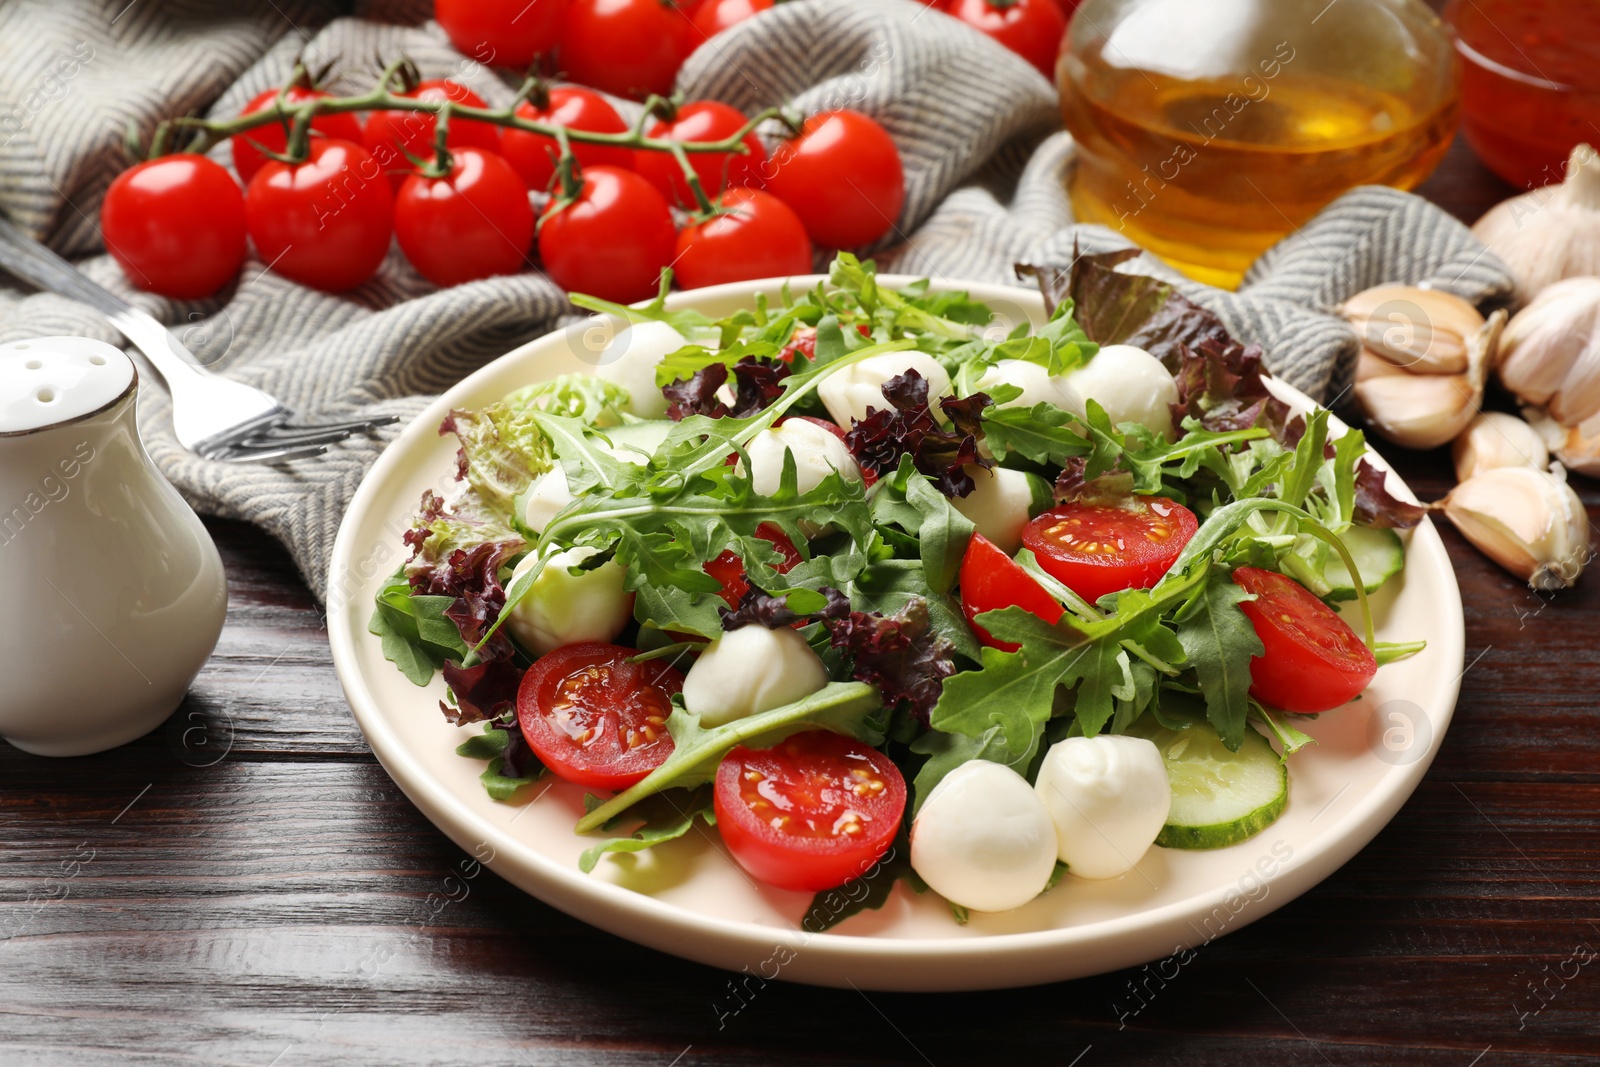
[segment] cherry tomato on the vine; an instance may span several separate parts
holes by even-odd
[[[448,177],[430,178],[418,173],[407,177],[396,199],[394,213],[395,234],[406,256],[428,280],[441,287],[522,270],[536,223],[522,181],[505,159],[481,149],[465,148],[452,152],[452,168]]]
[[[219,164],[194,153],[155,158],[126,170],[111,183],[101,208],[101,230],[107,249],[135,287],[179,299],[194,299],[211,295],[237,276],[246,254],[245,198],[231,175]]]
[[[1063,35],[1067,26],[1067,19],[1056,0],[948,0],[943,9],[949,14],[973,27],[1019,55],[1053,81],[1055,64]]]
[[[812,245],[799,219],[789,207],[775,197],[756,189],[731,189],[721,196],[721,208],[728,212],[688,226],[678,235],[675,277],[683,289],[690,289],[750,279],[810,274],[812,267]]]
[[[291,119],[280,122],[268,124],[233,136],[230,143],[234,164],[241,181],[246,184],[268,159],[256,146],[257,144],[281,155],[287,149],[287,127]],[[313,119],[310,128],[313,134],[360,143],[363,136],[361,123],[353,113],[320,114]],[[294,86],[285,95],[285,104],[289,107],[331,95],[323,91]],[[251,114],[270,107],[279,94],[279,89],[270,89],[258,94],[241,110],[240,115]]]
[[[875,242],[893,227],[904,203],[904,174],[898,150],[888,132],[869,116],[846,109],[818,114],[807,119],[799,136],[776,147],[768,167],[766,189],[794,208],[815,243],[828,248],[854,248]]]
[[[678,7],[662,0],[572,0],[565,16],[560,39],[560,63],[568,78],[615,95],[641,100],[651,94],[670,95],[679,69],[696,44],[698,35]]]
[[[1026,570],[981,534],[973,534],[962,560],[959,577],[959,587],[963,613],[974,633],[982,643],[1004,651],[1016,651],[1020,645],[996,639],[974,620],[980,614],[1013,606],[1021,607],[1048,623],[1055,624],[1064,610]]]
[[[657,291],[660,272],[672,261],[677,236],[667,203],[648,181],[631,171],[600,165],[583,171],[581,191],[570,205],[554,201],[541,218],[538,233],[539,254],[548,275],[565,290],[583,292],[622,304],[647,298]]]
[[[1164,576],[1199,527],[1194,513],[1166,498],[1133,496],[1116,503],[1065,503],[1040,514],[1023,528],[1023,544],[1033,553],[1044,570],[1091,603],[1111,592],[1152,587]]]
[[[397,189],[407,174],[415,169],[408,156],[426,161],[433,157],[437,117],[430,111],[389,111],[372,111],[367,120],[363,138],[364,144]],[[500,128],[492,123],[452,118],[447,137],[447,148],[476,147],[498,152],[500,148]],[[461,84],[445,79],[429,79],[421,82],[413,92],[400,95],[424,101],[442,101],[447,99],[459,104],[480,108],[488,106],[482,98]]]
[[[747,122],[746,115],[731,106],[716,101],[699,101],[684,105],[670,122],[657,121],[648,131],[649,137],[688,143],[724,141],[739,132]],[[761,171],[767,160],[764,148],[753,132],[741,139],[748,151],[742,154],[731,152],[692,152],[687,155],[705,193],[713,199],[725,188],[760,184]],[[636,152],[635,169],[673,203],[681,207],[694,208],[695,201],[681,166],[670,152],[641,149]]]
[[[435,0],[435,17],[457,50],[486,64],[524,70],[538,57],[553,50],[558,40],[567,0]]]
[[[525,739],[546,766],[561,779],[596,788],[620,790],[639,782],[672,754],[675,745],[665,722],[671,711],[671,696],[682,691],[683,675],[662,660],[630,662],[639,653],[635,649],[601,643],[567,644],[538,659],[522,678],[517,697],[518,721]]]
[[[694,10],[692,16],[693,25],[702,37],[708,39],[739,23],[774,7],[776,0],[704,0]]]
[[[536,108],[530,102],[520,105],[516,113],[523,118],[596,133],[626,133],[629,126],[605,98],[592,90],[576,86],[556,86],[549,90],[548,107]],[[522,178],[527,188],[540,191],[548,189],[554,173],[559,144],[552,137],[508,127],[503,131],[501,152]],[[633,167],[634,149],[572,141],[571,148],[581,167],[605,165],[627,169]]]
[[[1251,622],[1263,646],[1263,653],[1250,661],[1251,695],[1265,704],[1296,713],[1319,713],[1342,706],[1363,690],[1378,670],[1374,654],[1339,615],[1297,582],[1276,572],[1252,567],[1238,567],[1233,574],[1234,583],[1256,598],[1238,605]]]
[[[307,286],[331,292],[343,291],[364,283],[376,273],[391,244],[394,196],[375,159],[362,146],[339,140],[312,139],[306,162],[294,165],[270,160],[253,178],[245,196],[245,212],[250,235],[259,255],[275,272]]]

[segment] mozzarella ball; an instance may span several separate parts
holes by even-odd
[[[540,534],[554,517],[574,501],[563,469],[559,464],[549,471],[537,477],[530,485],[523,497],[523,521],[525,526],[536,534]]]
[[[980,378],[977,384],[980,391],[988,391],[999,385],[1013,385],[1023,390],[1022,395],[1012,400],[997,404],[998,408],[1013,407],[1031,408],[1042,401],[1069,411],[1083,411],[1083,401],[1068,383],[1065,376],[1052,376],[1044,366],[1027,360],[1005,359],[999,361]]]
[[[789,627],[772,631],[761,625],[745,625],[711,642],[686,675],[682,692],[686,708],[699,716],[702,726],[715,727],[801,700],[825,687],[830,680],[825,667],[801,635]]]
[[[798,491],[803,494],[813,489],[836,469],[848,480],[862,481],[860,468],[844,443],[828,429],[803,419],[791,418],[780,425],[759,433],[745,446],[751,468],[749,474],[755,492],[766,497],[776,493],[780,486],[786,450],[795,457]]]
[[[973,522],[977,532],[992,542],[1009,556],[1016,553],[1021,546],[1022,530],[1028,522],[1036,500],[1041,494],[1048,497],[1048,487],[1036,476],[1019,471],[998,467],[986,469],[973,463],[963,469],[974,481],[976,488],[968,496],[951,498],[951,503],[960,513]]]
[[[1127,421],[1141,424],[1160,437],[1172,439],[1174,429],[1169,405],[1178,401],[1177,385],[1171,374],[1158,359],[1142,349],[1129,345],[1112,345],[1099,350],[1087,365],[1065,375],[1066,383],[1080,398],[1093,399],[1104,409],[1114,427]],[[1070,409],[1081,416],[1085,413],[1086,404]]]
[[[872,357],[842,369],[823,379],[817,387],[817,394],[835,423],[848,430],[854,421],[865,420],[869,408],[888,410],[891,406],[884,396],[882,386],[887,380],[914,369],[928,382],[928,399],[937,418],[944,421],[937,400],[951,393],[949,376],[936,359],[922,352],[898,351]]]
[[[618,332],[600,353],[593,375],[627,390],[630,399],[624,410],[645,419],[663,419],[667,412],[667,402],[655,379],[656,368],[666,356],[690,344],[690,340],[671,326],[658,320],[633,324]]]
[[[597,568],[574,576],[567,570],[597,553],[593,547],[577,547],[553,555],[535,580],[530,591],[512,610],[505,624],[521,646],[540,656],[566,644],[595,641],[606,642],[614,640],[632,619],[634,594],[624,591],[626,571],[614,561],[608,561]],[[536,558],[531,552],[513,569],[512,583],[533,568]]]
[[[1148,739],[1126,736],[1099,735],[1066,739],[1050,747],[1037,776],[1036,789],[1054,825],[1058,857],[1075,876],[1093,879],[1113,878],[1131,869],[1147,851],[1166,822],[1171,802],[1171,786],[1158,748]]]
[[[1057,840],[1051,819],[1038,795],[1022,776],[1004,765],[975,759],[950,771],[924,802],[912,826],[910,851],[913,869],[931,887],[949,901],[972,910],[996,912],[1021,907],[1042,892],[1055,869]]]

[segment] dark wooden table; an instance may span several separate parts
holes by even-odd
[[[186,703],[162,731],[98,758],[51,761],[0,748],[0,1064],[225,1063],[269,1067],[297,1064],[856,1063],[1261,1064],[1552,1064],[1600,1061],[1600,827],[1600,714],[1600,580],[1543,600],[1489,564],[1446,528],[1467,609],[1467,671],[1454,724],[1426,781],[1387,830],[1327,882],[1263,920],[1209,945],[1123,1026],[1132,971],[1048,987],[963,995],[859,994],[773,983],[719,1026],[730,976],[605,935],[530,898],[486,871],[463,878],[464,855],[413,808],[371,756],[338,689],[318,608],[277,544],[243,524],[212,522],[230,577],[231,607],[220,645]],[[1509,192],[1460,145],[1424,191],[1468,221]],[[1450,476],[1443,456],[1392,454],[1424,499],[1443,495]]]

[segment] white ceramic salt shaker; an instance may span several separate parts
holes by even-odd
[[[137,374],[126,354],[98,340],[51,336],[0,345],[0,737],[29,753],[52,756],[82,755],[116,747],[151,731],[173,712],[218,640],[228,601],[219,552],[198,518],[153,465],[134,424]]]

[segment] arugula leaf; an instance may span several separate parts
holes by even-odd
[[[1218,569],[1202,592],[1176,616],[1177,637],[1195,671],[1206,705],[1206,716],[1232,752],[1243,743],[1246,719],[1249,713],[1250,661],[1265,650],[1252,624],[1237,605],[1253,597],[1231,581],[1224,570]]]
[[[640,806],[652,808],[642,823],[628,835],[610,838],[593,845],[580,856],[578,867],[584,874],[591,873],[604,855],[614,853],[636,853],[685,836],[692,828],[697,817],[709,827],[716,824],[711,790],[703,788],[683,793],[681,800],[673,796],[678,790],[663,792]]]
[[[455,622],[445,615],[457,599],[450,596],[413,594],[404,573],[396,573],[378,592],[368,631],[381,638],[383,655],[398,667],[413,684],[424,687],[448,657],[460,658],[466,654],[467,647]]]
[[[944,777],[958,767],[974,759],[983,759],[1009,766],[1021,773],[1025,772],[1031,757],[1031,752],[1016,753],[1008,742],[1003,725],[995,723],[973,736],[930,729],[910,745],[911,752],[930,757],[920,767],[913,784],[913,816]]]
[[[702,345],[689,345],[667,355],[656,367],[655,380],[657,388],[663,388],[679,381],[689,379],[708,367],[718,365],[730,367],[747,357],[775,359],[781,351],[781,345],[770,341],[740,339],[715,351]]]
[[[944,494],[934,487],[929,478],[916,470],[911,456],[905,455],[894,473],[881,480],[874,494],[871,509],[872,519],[878,524],[898,527],[916,540],[928,590],[933,593],[946,593],[954,586],[964,554],[975,528],[971,520],[955,508]]]
[[[1063,466],[1072,458],[1087,456],[1093,451],[1092,443],[1070,426],[1078,421],[1071,414],[1053,405],[1042,402],[1031,408],[1012,407],[987,409],[983,416],[985,438],[995,453],[1015,452],[1036,463]]]
[[[1316,743],[1316,739],[1301,731],[1292,724],[1291,717],[1285,713],[1273,711],[1257,703],[1252,702],[1251,713],[1252,719],[1263,723],[1277,740],[1281,749],[1280,760],[1286,762],[1289,757],[1307,745]]]
[[[698,310],[687,308],[669,311],[664,306],[670,290],[671,270],[662,271],[657,297],[645,306],[627,306],[582,293],[569,293],[569,301],[576,306],[593,312],[612,315],[630,323],[660,321],[668,324],[685,336],[692,336],[696,331],[716,326],[717,322]]]
[[[491,799],[503,802],[511,801],[518,789],[535,781],[545,773],[545,768],[534,760],[528,773],[522,776],[508,776],[503,764],[511,738],[508,730],[491,725],[486,725],[484,732],[473,736],[457,747],[456,754],[465,758],[487,760],[488,765],[479,777]]]
[[[381,649],[385,659],[393,663],[416,686],[426,686],[443,661],[443,656],[429,651],[415,635],[415,625],[413,620],[408,634],[404,617],[383,603],[375,606],[367,631],[381,639]]]

